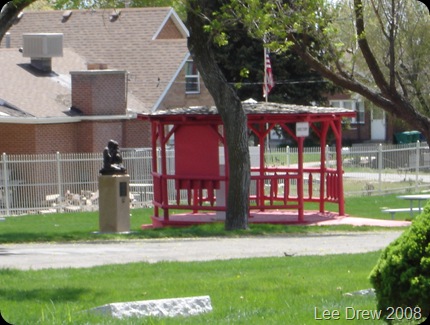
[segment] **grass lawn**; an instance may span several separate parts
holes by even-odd
[[[378,258],[379,252],[365,254],[247,259],[188,263],[168,262],[154,264],[140,263],[97,267],[89,269],[75,269],[30,271],[0,270],[0,303],[2,315],[9,323],[23,325],[48,324],[316,324],[324,321],[315,318],[322,318],[322,310],[339,311],[340,319],[334,323],[343,324],[384,324],[381,320],[360,320],[353,310],[376,310],[376,302],[374,297],[364,296],[343,296],[344,293],[370,288],[368,276]],[[162,319],[150,318],[115,320],[108,317],[88,314],[85,310],[108,303],[165,298],[210,295],[213,311],[207,314],[185,318]]]
[[[240,259],[220,261],[181,263],[177,262],[147,263],[133,263],[125,265],[113,265],[82,269],[55,269],[35,271],[22,271],[10,269],[0,269],[0,311],[6,321],[16,325],[91,324],[250,324],[311,324],[325,322],[341,324],[383,324],[382,320],[364,319],[353,312],[358,310],[371,311],[376,309],[375,297],[363,296],[346,296],[342,294],[372,287],[367,277],[379,258],[379,251],[367,254]],[[225,232],[222,224],[215,224],[176,229],[166,229],[140,230],[141,224],[150,223],[151,208],[131,210],[131,228],[134,233],[127,235],[94,234],[98,229],[98,213],[81,213],[34,215],[7,218],[0,223],[0,243],[19,242],[95,240],[137,238],[260,235],[268,234],[345,230],[362,231],[382,228],[342,226],[325,227],[252,225],[249,231]],[[178,297],[196,296],[210,295],[214,312],[193,317],[168,319],[152,318],[117,320],[104,316],[88,314],[85,310],[108,303]],[[372,218],[390,219],[388,215],[379,212],[382,207],[402,207],[405,203],[393,196],[347,197],[346,212],[352,216]],[[339,314],[339,320],[321,320],[323,309]],[[403,219],[410,216],[398,214],[398,218]],[[328,210],[336,207],[327,205]],[[307,209],[317,209],[310,205]]]
[[[365,231],[382,228],[343,226],[329,226],[317,227],[313,226],[275,225],[251,225],[248,231],[225,232],[222,223],[197,226],[186,228],[170,228],[141,230],[141,225],[151,223],[150,218],[153,209],[132,209],[131,214],[131,234],[124,235],[110,234],[96,234],[99,228],[98,221],[98,212],[87,212],[19,216],[21,217],[9,217],[0,222],[0,243],[19,242],[66,241],[88,240],[123,239],[178,237],[228,236],[253,235],[262,235],[280,233],[297,233],[331,231]],[[346,198],[346,213],[352,216],[359,217],[383,219],[389,219],[391,215],[380,212],[382,207],[405,207],[409,202],[396,199],[396,195],[389,195],[385,196],[370,196],[350,197]],[[404,220],[409,218],[409,213],[397,213],[395,219]],[[337,206],[333,204],[326,204],[326,210],[336,211]],[[318,210],[318,206],[314,204],[307,204],[306,208]]]

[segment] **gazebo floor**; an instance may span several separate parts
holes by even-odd
[[[349,216],[340,216],[336,213],[332,212],[321,213],[317,211],[305,211],[303,223],[299,221],[297,211],[291,210],[270,210],[260,211],[252,210],[248,222],[252,224],[262,223],[269,224],[298,225],[342,225],[365,226],[396,227],[402,227],[411,225],[411,221],[391,220],[385,220],[353,217]],[[223,218],[215,213],[207,213],[201,212],[195,213],[191,213],[174,214],[169,216],[168,221],[161,217],[152,216],[152,224],[146,225],[142,225],[142,229],[152,228],[173,227],[183,227],[201,224],[220,222],[224,222]]]

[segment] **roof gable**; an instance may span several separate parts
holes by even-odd
[[[163,23],[161,24],[159,29],[154,36],[152,40],[159,39],[185,39],[189,36],[189,32],[179,17],[172,8],[170,12],[166,17]]]

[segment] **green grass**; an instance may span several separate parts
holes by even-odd
[[[342,294],[372,287],[367,277],[378,259],[379,252],[365,254],[299,257],[265,258],[186,263],[168,262],[153,264],[142,263],[97,267],[89,269],[72,269],[33,271],[0,270],[0,303],[2,315],[9,323],[23,325],[48,324],[315,324],[322,321],[315,320],[315,307],[319,318],[323,309],[340,311],[341,319],[336,323],[343,324],[384,324],[380,321],[346,320],[345,311],[347,307],[366,310],[376,310],[375,298],[359,296],[349,297]],[[84,311],[106,303],[179,297],[210,295],[213,311],[207,314],[186,318],[160,319],[154,318],[115,320],[108,317],[88,314]]]
[[[316,227],[312,226],[251,224],[249,230],[241,231],[225,232],[223,223],[210,224],[183,228],[141,229],[141,224],[151,224],[150,217],[153,211],[152,209],[132,209],[131,214],[131,234],[98,234],[98,212],[88,212],[19,216],[21,217],[9,217],[4,221],[0,222],[0,243],[71,241],[79,241],[127,239],[154,238],[179,237],[199,237],[259,235],[336,231],[366,231],[376,229],[380,230],[380,227],[356,227],[347,225],[339,226],[328,226]],[[382,219],[390,219],[390,215],[381,212],[381,208],[386,207],[394,208],[407,206],[408,202],[396,199],[395,195],[382,196],[346,197],[346,212],[349,216]],[[400,220],[409,219],[409,213],[396,213],[396,219]],[[337,211],[337,205],[327,203],[326,210]],[[318,210],[318,204],[307,204],[306,209]]]
[[[149,263],[133,263],[125,265],[112,265],[80,269],[54,269],[35,271],[22,271],[10,269],[0,269],[0,312],[8,323],[21,325],[94,324],[295,324],[317,324],[325,321],[314,319],[322,316],[322,310],[339,311],[340,317],[337,324],[383,324],[383,321],[346,319],[346,307],[371,311],[376,309],[375,297],[347,296],[342,294],[371,287],[368,276],[379,256],[379,252],[365,254],[242,259],[219,261],[183,263],[175,262]],[[222,224],[215,224],[182,228],[140,230],[141,224],[150,223],[151,208],[131,210],[131,235],[95,234],[98,229],[98,213],[81,213],[34,215],[7,218],[0,223],[0,243],[18,242],[97,240],[138,238],[259,235],[285,233],[348,230],[371,230],[380,228],[343,226],[318,227],[266,225],[251,225],[250,231],[225,232]],[[210,295],[214,310],[210,313],[186,318],[147,318],[118,320],[103,316],[90,314],[85,311],[106,303],[193,296]],[[347,198],[346,212],[352,216],[372,218],[390,218],[379,211],[383,207],[402,207],[405,203],[392,196]],[[326,208],[335,210],[336,206],[327,204]],[[317,205],[308,205],[307,209],[316,209]]]

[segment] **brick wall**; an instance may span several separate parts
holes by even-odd
[[[84,115],[122,115],[126,113],[127,103],[127,75],[126,71],[110,70],[88,70],[86,71],[75,71],[71,72],[72,88],[72,106],[82,111]]]
[[[63,123],[59,124],[45,124],[35,125],[35,134],[36,144],[35,153],[53,153],[57,152],[66,153],[72,153],[79,152],[78,145],[76,137],[78,128],[77,127],[77,123]]]
[[[137,120],[128,120],[123,122],[123,147],[132,148],[151,147],[151,127],[149,121]]]
[[[15,154],[27,154],[34,153],[36,148],[35,125],[27,124],[0,124],[0,153]]]
[[[123,131],[122,130],[122,121],[113,121],[111,122],[93,122],[93,152],[102,152],[107,145],[109,140],[113,139],[118,142],[120,148],[124,146],[122,135]]]

